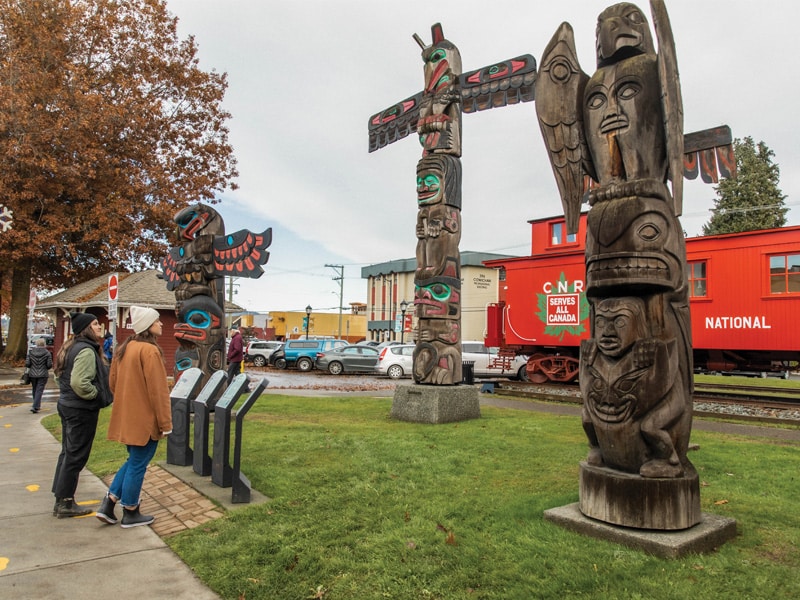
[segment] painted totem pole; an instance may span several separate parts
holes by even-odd
[[[417,199],[415,297],[414,303],[418,324],[418,335],[413,362],[413,379],[418,384],[441,385],[459,384],[462,378],[461,323],[461,279],[459,246],[461,234],[461,151],[462,113],[533,100],[533,84],[536,76],[534,58],[527,55],[462,75],[460,54],[456,46],[445,38],[440,23],[432,26],[432,45],[426,46],[417,34],[415,39],[422,49],[425,83],[424,89],[416,95],[370,118],[369,124],[370,152],[404,137],[416,129],[424,152],[417,166]]]
[[[618,525],[675,531],[693,526],[701,520],[698,476],[687,456],[692,416],[692,351],[688,291],[685,276],[685,243],[680,223],[684,151],[682,103],[671,26],[662,0],[650,1],[660,50],[656,53],[646,17],[633,3],[612,5],[599,15],[597,29],[597,71],[590,77],[582,72],[577,62],[572,30],[568,23],[562,24],[545,50],[536,89],[537,112],[562,197],[568,230],[575,233],[583,194],[582,176],[587,173],[595,183],[585,196],[590,206],[586,245],[586,291],[591,303],[592,336],[581,346],[580,385],[583,398],[583,425],[591,447],[587,459],[581,463],[580,510],[587,516]]]
[[[178,243],[162,261],[160,277],[167,281],[167,290],[175,291],[178,322],[175,326],[175,336],[179,343],[175,358],[176,379],[183,371],[193,367],[199,368],[204,372],[203,384],[216,371],[225,368],[225,331],[224,276],[259,278],[263,272],[262,266],[268,261],[269,254],[266,250],[271,243],[271,227],[259,234],[244,230],[226,235],[223,219],[216,210],[202,204],[196,204],[179,211],[174,218]]]

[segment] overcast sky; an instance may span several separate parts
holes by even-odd
[[[613,2],[589,0],[528,1],[523,0],[407,0],[401,3],[371,0],[167,0],[169,10],[179,18],[179,36],[195,35],[201,68],[228,73],[229,86],[224,105],[232,114],[230,139],[239,163],[239,190],[222,195],[216,209],[224,216],[227,231],[274,229],[270,260],[260,280],[236,280],[234,301],[250,310],[265,311],[337,308],[340,287],[329,264],[344,265],[344,303],[366,300],[366,281],[359,277],[363,265],[414,256],[416,211],[415,170],[422,151],[414,135],[373,153],[368,153],[367,118],[418,92],[424,84],[420,47],[411,39],[414,32],[430,44],[432,23],[441,22],[446,37],[460,49],[464,72],[528,53],[540,61],[542,51],[561,22],[572,24],[581,67],[590,75],[595,69],[594,37],[597,15]],[[686,133],[727,123],[736,137],[749,136],[770,146],[781,169],[780,187],[787,198],[789,224],[800,224],[800,147],[798,137],[796,60],[800,60],[800,3],[742,0],[667,0],[674,35],[682,87]],[[463,116],[463,197],[461,250],[525,255],[529,253],[530,220],[562,214],[560,201],[537,122],[533,102]],[[697,181],[685,184],[683,227],[689,236],[699,235],[715,199],[714,188]],[[638,3],[650,19],[649,2]]]

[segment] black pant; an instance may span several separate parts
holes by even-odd
[[[59,456],[53,482],[52,491],[56,498],[73,498],[78,484],[79,473],[85,466],[88,461],[97,427],[99,411],[74,408],[63,406],[58,403],[57,409],[61,418],[62,432],[62,449]]]
[[[228,367],[227,374],[227,383],[229,386],[233,379],[236,375],[240,374],[241,370],[241,361],[237,362],[231,362]]]

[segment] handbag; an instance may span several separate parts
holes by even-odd
[[[26,367],[21,377],[21,380],[22,384],[26,385],[30,384],[30,380],[29,369],[27,368]]]

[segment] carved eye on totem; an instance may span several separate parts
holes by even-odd
[[[184,229],[190,225],[197,217],[197,213],[194,211],[189,211],[182,215],[177,222],[177,224],[180,228]]]
[[[637,233],[639,237],[646,241],[651,242],[655,240],[659,237],[661,233],[657,227],[652,224],[646,224],[639,229]]]
[[[618,86],[616,94],[618,99],[622,101],[628,100],[636,96],[641,91],[642,87],[637,81],[625,81]]]
[[[194,309],[187,312],[184,318],[184,322],[198,329],[207,329],[211,327],[212,323],[212,316],[206,311]]]
[[[427,293],[435,300],[439,302],[446,302],[451,297],[451,287],[442,283],[436,283],[428,286],[423,286],[422,290]]]
[[[632,25],[641,25],[646,23],[646,19],[640,10],[634,8],[629,12],[625,15],[625,19]]]
[[[446,58],[446,51],[440,48],[433,51],[428,60],[428,62],[432,63],[436,63],[445,58]]]
[[[607,102],[607,97],[605,92],[601,90],[597,90],[590,94],[587,99],[586,104],[587,108],[591,110],[597,110],[603,108]]]

